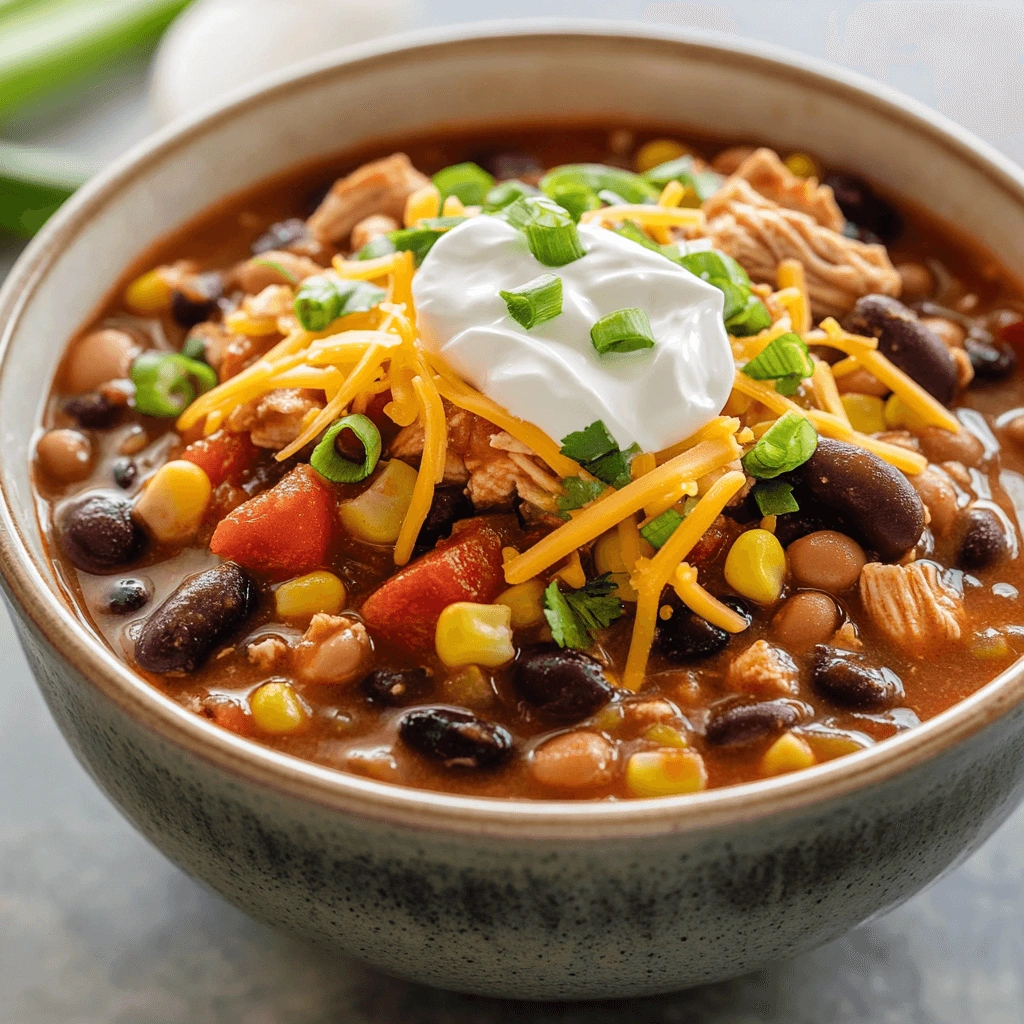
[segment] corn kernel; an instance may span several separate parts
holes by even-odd
[[[853,429],[866,434],[880,433],[886,429],[885,410],[885,404],[881,398],[871,395],[856,393],[848,393],[841,396],[842,404]]]
[[[662,747],[683,748],[688,747],[688,742],[684,733],[664,723],[656,723],[648,728],[643,734],[643,738],[657,744]]]
[[[707,773],[703,760],[699,754],[692,750],[667,748],[653,751],[642,751],[632,754],[626,765],[626,785],[632,795],[646,798],[686,794],[701,791],[707,787]]]
[[[745,532],[735,541],[726,558],[724,573],[727,582],[740,595],[760,604],[771,604],[778,600],[782,590],[786,569],[786,556],[781,544],[772,533],[761,529],[753,529]]]
[[[157,540],[164,543],[180,542],[191,538],[199,528],[213,492],[210,481],[203,468],[184,460],[174,460],[161,467],[148,483],[134,504],[134,514]]]
[[[595,730],[602,732],[613,733],[621,726],[625,718],[625,711],[621,704],[612,703],[607,705],[596,714],[591,720],[591,727]]]
[[[586,583],[586,576],[581,563],[579,552],[574,550],[564,565],[554,574],[554,578],[562,580],[569,586],[575,589],[583,587]]]
[[[635,168],[638,173],[643,173],[669,161],[678,159],[690,152],[688,148],[676,140],[664,139],[657,139],[645,143],[637,152],[635,158]]]
[[[815,754],[806,740],[790,731],[778,738],[769,748],[762,759],[761,766],[762,773],[766,775],[777,775],[809,767],[816,763]]]
[[[250,709],[257,726],[265,732],[277,735],[293,733],[304,727],[309,719],[309,713],[298,694],[290,683],[279,681],[272,681],[262,685],[250,696]]]
[[[414,488],[418,474],[414,468],[399,459],[391,459],[369,487],[355,498],[339,505],[338,514],[342,526],[355,538],[374,544],[394,544],[397,540],[407,512],[412,502]]]
[[[784,161],[786,167],[797,177],[801,178],[820,177],[820,170],[816,162],[809,154],[799,152],[788,155]]]
[[[427,184],[410,195],[407,199],[404,214],[404,225],[411,228],[421,219],[438,217],[441,206],[440,193],[433,184]]]
[[[444,679],[441,685],[441,696],[444,701],[455,705],[481,709],[489,707],[494,701],[496,696],[491,675],[478,665],[474,664],[462,667]]]
[[[457,602],[445,608],[440,615],[436,628],[435,641],[437,653],[442,662],[450,668],[474,664],[489,667],[498,667],[512,661],[515,655],[511,627],[512,609],[504,604],[487,605],[468,602]]]
[[[994,629],[990,628],[976,634],[972,639],[970,645],[970,652],[977,660],[995,660],[1012,656],[1013,652],[1005,636]]]
[[[318,613],[337,614],[344,606],[346,599],[346,591],[343,583],[336,575],[325,570],[319,570],[283,583],[275,591],[275,605],[277,615],[282,618],[307,619]]]
[[[887,429],[918,429],[926,425],[924,420],[894,392],[889,396],[884,405],[884,419]]]
[[[156,268],[136,278],[127,288],[124,297],[126,303],[133,311],[143,314],[158,314],[167,312],[171,307],[173,292],[164,275],[162,268]]]
[[[442,206],[442,216],[448,217],[461,216],[465,216],[466,210],[464,205],[458,196],[451,195],[446,197]]]
[[[819,761],[827,761],[865,749],[872,744],[871,739],[864,734],[858,733],[836,732],[828,732],[816,730],[808,731],[803,735]]]
[[[540,580],[534,579],[511,587],[498,596],[495,603],[508,606],[511,610],[511,624],[513,629],[524,629],[538,625],[544,621],[543,597],[545,588]]]

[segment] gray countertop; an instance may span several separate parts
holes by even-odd
[[[1024,810],[1019,811],[979,852],[937,884],[901,908],[820,950],[741,979],[681,994],[638,1001],[567,1006],[513,1004],[447,994],[389,978],[354,961],[325,955],[258,925],[174,868],[122,819],[76,763],[47,714],[4,611],[0,621],[0,1021],[21,1024],[315,1024],[326,1022],[490,1024],[506,1020],[598,1024],[626,1019],[639,1022],[836,1024],[901,1022],[1019,1024],[1024,1021]],[[642,17],[737,32],[826,56],[891,82],[967,124],[1019,160],[1024,159],[1024,102],[1019,69],[1024,41],[1024,6],[1007,3],[827,3],[810,0],[699,3],[608,0],[583,6],[567,0],[523,0],[516,13]],[[142,63],[36,118],[8,127],[11,136],[62,142],[103,160],[148,130]],[[499,3],[436,0],[420,8],[420,21],[435,23],[506,14]],[[0,246],[0,276],[16,252]]]

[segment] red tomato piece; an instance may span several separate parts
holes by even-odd
[[[219,726],[240,735],[251,735],[253,731],[252,717],[244,707],[236,700],[228,696],[212,694],[203,700],[203,714]]]
[[[505,586],[501,537],[484,520],[469,520],[463,529],[433,551],[414,562],[388,580],[363,603],[361,613],[367,625],[376,636],[414,653],[433,650],[437,621],[443,609],[451,604],[462,601],[488,603],[494,600]]]
[[[214,487],[229,479],[238,475],[250,466],[255,458],[257,450],[252,444],[248,434],[236,434],[223,431],[218,431],[208,437],[204,437],[189,445],[181,455],[182,459],[191,462],[204,470]]]
[[[245,568],[273,574],[288,574],[308,571],[322,564],[331,541],[336,515],[336,501],[332,491],[309,465],[301,464],[272,488],[257,495],[236,508],[219,523],[210,542],[210,550],[225,559],[234,561]]]

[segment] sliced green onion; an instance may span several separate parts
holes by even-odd
[[[562,266],[581,258],[586,254],[579,236],[576,224],[565,209],[546,196],[524,197],[509,205],[503,212],[509,223],[524,233],[531,251],[536,259],[545,266]]]
[[[365,281],[350,281],[324,275],[317,275],[304,280],[296,296],[294,306],[296,316],[303,328],[309,331],[321,331],[327,329],[337,318],[354,313],[368,311],[385,299],[387,293],[384,289]]]
[[[418,223],[418,227],[444,233],[471,218],[461,215],[454,216],[441,216],[433,218],[424,218]]]
[[[759,479],[770,479],[794,470],[804,463],[813,455],[817,445],[817,431],[807,418],[791,410],[778,419],[742,459],[743,468],[749,475]]]
[[[610,453],[618,450],[618,444],[602,421],[598,420],[579,431],[572,432],[562,439],[561,454],[582,464],[590,462]]]
[[[528,196],[541,194],[537,189],[517,179],[511,179],[495,185],[486,195],[484,205],[484,212],[491,213],[499,211],[518,199]]]
[[[361,414],[351,414],[340,418],[331,425],[312,453],[310,464],[315,471],[332,483],[354,483],[364,480],[372,473],[378,462],[382,447],[381,437],[377,428],[369,418]],[[346,429],[351,431],[363,446],[364,457],[362,462],[356,462],[346,458],[338,451],[336,442],[340,433]]]
[[[682,265],[683,254],[678,243],[660,244],[654,241],[633,221],[625,221],[616,229],[616,233],[631,240],[644,247],[660,254],[678,265]]]
[[[640,529],[641,536],[657,549],[661,548],[671,536],[679,525],[683,522],[684,516],[674,509],[670,508],[658,516],[645,526]]]
[[[397,230],[389,233],[388,237],[393,246],[395,251],[409,251],[413,253],[415,266],[419,267],[431,248],[444,232],[436,229],[417,227]]]
[[[718,191],[724,181],[724,177],[711,170],[694,171],[694,161],[692,155],[686,155],[664,163],[645,172],[644,179],[661,189],[673,179],[692,189],[701,204]]]
[[[799,506],[793,495],[793,489],[792,485],[783,480],[777,479],[759,480],[753,491],[754,497],[762,516],[780,515],[799,511]]]
[[[141,414],[158,417],[176,417],[195,400],[197,396],[215,387],[218,383],[217,374],[207,365],[182,354],[148,351],[141,354],[134,360],[131,370],[131,379],[135,387],[134,407]]]
[[[356,259],[361,260],[373,259],[389,255],[397,251],[395,244],[390,237],[386,234],[373,239],[366,243],[359,251],[356,255]]]
[[[597,194],[588,188],[566,185],[554,189],[548,197],[569,212],[574,222],[579,222],[583,214],[591,210],[600,208],[602,204]]]
[[[433,183],[440,193],[442,201],[449,196],[455,195],[466,206],[483,204],[495,183],[493,176],[473,162],[465,162],[444,168],[432,176]]]
[[[626,353],[654,347],[655,341],[648,315],[640,308],[628,308],[615,311],[600,318],[593,326],[590,333],[593,345],[599,354],[616,353]]]
[[[750,280],[745,270],[733,259],[724,253],[713,250],[703,250],[686,254],[680,260],[680,264],[696,276],[718,288],[724,293],[723,319],[727,322],[738,313],[745,309],[751,292]]]
[[[204,340],[199,335],[191,334],[186,338],[181,350],[180,354],[189,359],[206,363],[206,348]]]
[[[510,316],[527,330],[557,317],[562,311],[563,288],[561,278],[551,274],[543,274],[526,284],[513,289],[498,292],[506,303]]]
[[[772,324],[771,316],[762,300],[755,295],[748,295],[746,306],[725,321],[727,332],[735,337],[747,337],[758,333]]]
[[[661,190],[641,176],[622,169],[600,164],[570,164],[554,168],[543,177],[540,183],[541,192],[558,202],[562,202],[561,196],[571,195],[580,196],[588,193],[596,199],[601,190],[607,190],[631,204],[655,203]]]
[[[803,379],[810,377],[814,371],[814,364],[806,344],[796,333],[787,333],[773,340],[753,359],[747,362],[741,369],[744,374],[756,380],[775,380],[778,393],[785,395],[794,394]]]
[[[567,494],[557,497],[557,503],[558,509],[563,518],[569,519],[568,512],[574,510],[583,508],[605,491],[606,487],[603,482],[595,480],[585,480],[580,477],[568,477],[562,481]]]
[[[639,446],[635,443],[625,450],[618,450],[586,464],[586,469],[599,479],[619,489],[629,484],[632,480],[630,467],[633,460],[640,452]]]
[[[299,283],[294,274],[278,261],[261,256],[252,258],[250,262],[253,265],[266,267],[281,275],[289,285],[294,285]]]
[[[622,196],[610,189],[601,189],[597,194],[600,201],[609,206],[617,206],[626,205],[626,201]]]

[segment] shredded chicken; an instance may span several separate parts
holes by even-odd
[[[245,261],[236,267],[233,273],[233,281],[248,295],[255,295],[274,285],[297,285],[306,278],[322,273],[324,268],[310,258],[283,250],[271,250]]]
[[[289,647],[281,638],[271,636],[249,645],[247,649],[247,657],[250,663],[256,666],[262,671],[268,672],[284,661],[289,651]]]
[[[357,251],[370,242],[398,229],[400,225],[398,220],[393,217],[382,214],[372,214],[357,223],[352,230],[351,235],[350,246],[353,251]]]
[[[418,421],[401,430],[391,443],[389,450],[393,457],[409,461],[415,461],[421,457],[424,445],[424,433],[422,424]],[[446,452],[446,460],[442,483],[464,485],[468,483],[470,475],[463,460],[449,446]]]
[[[215,370],[219,370],[224,359],[228,348],[238,336],[229,331],[219,323],[208,321],[194,326],[189,333],[189,338],[197,338],[202,341],[205,361]]]
[[[324,405],[322,393],[307,389],[282,388],[276,389],[233,410],[227,421],[228,429],[235,432],[250,432],[252,442],[255,446],[277,450],[282,449],[298,437],[305,425],[311,410],[319,411]]]
[[[725,680],[726,687],[735,692],[757,694],[788,695],[797,693],[799,673],[796,665],[788,653],[762,639],[755,642],[731,661]]]
[[[863,568],[860,579],[860,597],[872,621],[891,642],[917,656],[933,653],[937,645],[959,641],[961,636],[964,613],[962,594],[940,577],[938,567],[932,562],[918,561],[906,566],[870,563]]]
[[[835,232],[841,232],[845,224],[845,219],[829,186],[819,184],[816,178],[801,178],[792,173],[773,150],[766,148],[758,148],[735,170],[735,177],[745,179],[762,196],[779,206],[809,215],[820,225]]]
[[[321,241],[340,244],[345,241],[359,222],[373,214],[382,214],[399,220],[403,217],[406,200],[410,194],[429,183],[429,179],[415,169],[405,154],[397,153],[386,158],[365,164],[347,176],[337,181],[308,221],[310,232]]]
[[[900,295],[900,278],[882,245],[861,243],[818,223],[810,214],[787,208],[762,195],[744,178],[735,175],[703,205],[707,220],[705,233],[715,247],[731,256],[743,265],[753,280],[774,283],[779,265],[784,259],[795,258],[803,264],[813,312],[819,318],[829,315],[842,316],[852,308],[857,299],[866,294]]]
[[[371,645],[365,625],[360,621],[347,617],[319,613],[314,615],[302,639],[295,649],[295,660],[299,676],[307,682],[336,685],[353,683],[365,677],[371,655]]]

